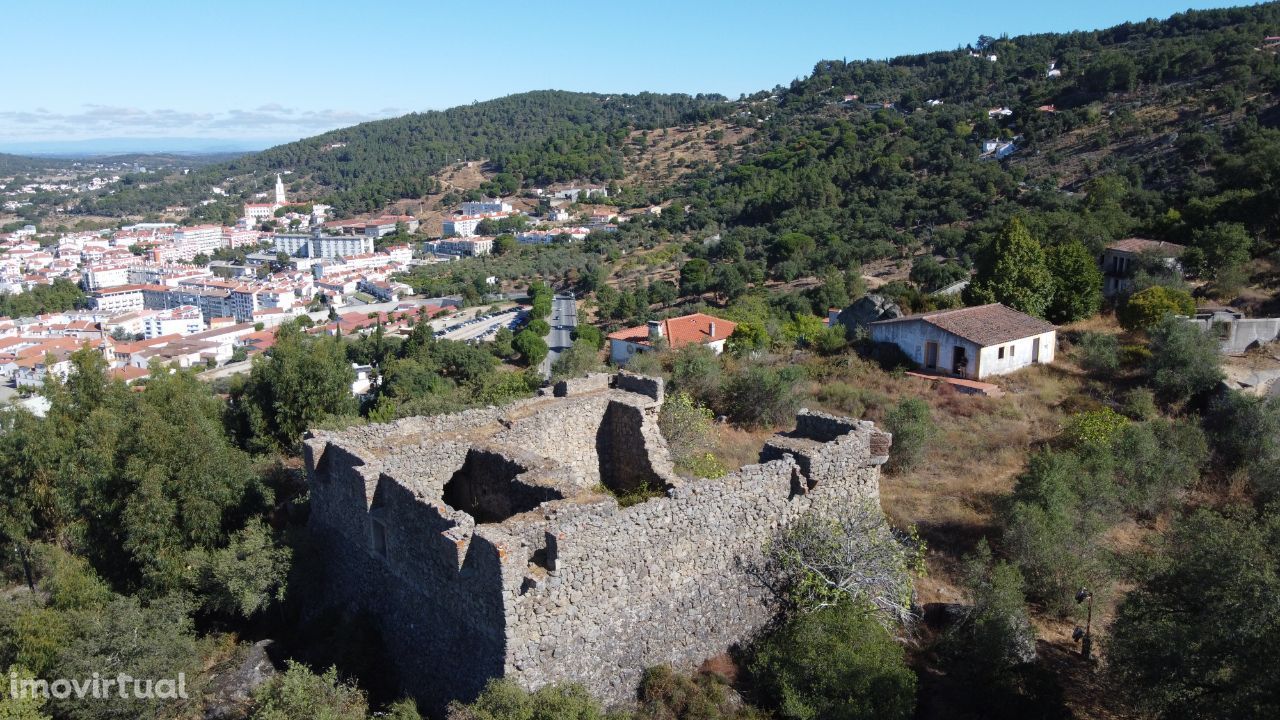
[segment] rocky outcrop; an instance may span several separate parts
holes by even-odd
[[[904,316],[902,309],[890,299],[884,296],[876,294],[867,294],[840,312],[837,317],[837,321],[851,331],[861,328],[865,328],[872,322],[897,318]]]

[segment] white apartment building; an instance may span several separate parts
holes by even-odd
[[[210,255],[215,251],[223,246],[223,231],[220,225],[202,225],[176,229],[174,235],[172,257],[179,260],[190,261],[197,255],[201,254]]]
[[[445,239],[424,243],[424,249],[428,252],[433,252],[438,254],[464,256],[481,256],[490,254],[493,249],[493,238],[483,237]]]
[[[200,310],[194,306],[180,306],[169,310],[152,312],[142,319],[143,334],[146,339],[152,339],[165,335],[190,335],[202,332],[206,327]]]
[[[373,253],[375,248],[374,238],[360,235],[353,236],[304,235],[277,234],[274,240],[274,251],[294,256],[312,258],[336,258]]]
[[[471,201],[460,203],[460,212],[465,216],[473,216],[482,215],[488,213],[509,213],[513,212],[513,207],[510,203],[504,202],[499,199],[479,201]]]
[[[129,284],[130,265],[87,265],[82,271],[82,284],[85,290],[90,292],[101,289]]]
[[[93,291],[89,299],[91,309],[97,310],[112,315],[139,311],[145,308],[143,288],[139,285],[125,285]]]
[[[478,225],[484,218],[480,216],[460,216],[444,221],[443,226],[443,232],[445,236],[462,237],[471,237],[475,236]]]

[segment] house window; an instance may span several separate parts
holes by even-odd
[[[1001,346],[998,350],[998,359],[1003,359],[1005,355],[1005,348]]]
[[[1016,348],[1016,345],[1012,345],[1010,346],[1009,347],[1009,356],[1010,358],[1014,357]]]

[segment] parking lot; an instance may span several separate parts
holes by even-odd
[[[522,317],[522,313],[518,308],[498,313],[481,315],[469,320],[455,322],[437,330],[434,335],[439,338],[468,342],[483,342],[491,340],[500,328],[514,329]]]

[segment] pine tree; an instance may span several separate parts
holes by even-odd
[[[1044,253],[1038,242],[1031,236],[1022,222],[1015,218],[1008,223],[994,241],[985,248],[979,259],[976,276],[966,293],[966,301],[971,304],[1000,303],[1017,310],[1039,317],[1045,317],[1053,297],[1055,280],[1046,266]]]

